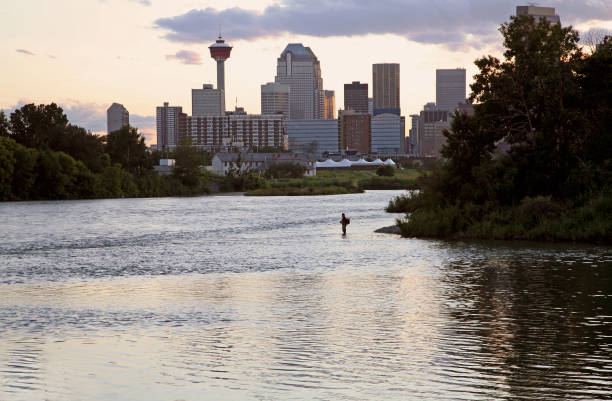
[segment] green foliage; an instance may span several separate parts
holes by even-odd
[[[110,133],[106,138],[105,151],[110,157],[112,163],[118,163],[127,171],[131,173],[138,174],[142,172],[147,166],[147,157],[146,148],[143,136],[138,133],[136,128],[125,126],[118,130]]]
[[[9,132],[10,126],[7,118],[4,112],[0,110],[0,137],[7,137],[9,136]]]
[[[179,145],[174,152],[174,156],[176,164],[173,170],[173,177],[177,180],[184,186],[188,188],[194,189],[202,187],[208,191],[208,183],[205,175],[202,173],[201,166],[205,161],[202,156],[193,145],[190,138],[185,138]]]
[[[504,61],[488,56],[475,61],[481,72],[475,76],[471,99],[476,102],[474,117],[462,114],[455,117],[441,154],[447,159],[421,186],[420,194],[395,199],[388,206],[387,211],[403,211],[409,215],[398,223],[405,236],[417,236],[589,241],[600,242],[610,238],[611,226],[607,207],[612,186],[612,45],[608,38],[598,53],[587,56],[580,51],[577,31],[544,21],[537,23],[530,17],[518,17],[501,27],[506,49]],[[507,152],[497,150],[500,141],[511,149]]]
[[[387,165],[382,165],[376,169],[376,173],[378,176],[382,176],[391,177],[395,175],[395,170],[397,169],[393,166]]]
[[[10,114],[10,131],[9,136],[21,145],[32,148],[43,149],[49,148],[56,149],[56,145],[61,141],[62,134],[68,125],[68,120],[62,109],[54,103],[47,105],[40,105],[28,104]]]
[[[269,179],[295,178],[299,178],[305,175],[306,169],[303,165],[293,162],[282,162],[273,164],[265,171],[264,176]]]

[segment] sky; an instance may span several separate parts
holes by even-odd
[[[191,114],[191,89],[206,83],[216,84],[216,64],[210,57],[208,47],[220,33],[233,47],[231,58],[226,62],[226,105],[229,110],[237,104],[253,114],[260,112],[260,85],[274,80],[277,58],[288,43],[301,43],[311,48],[320,61],[324,88],[336,92],[336,109],[343,107],[343,84],[358,81],[369,83],[371,96],[372,63],[400,63],[401,105],[403,116],[418,113],[424,104],[435,99],[435,68],[467,68],[468,84],[477,71],[474,60],[485,55],[501,56],[503,49],[498,27],[513,15],[517,5],[527,5],[526,1],[502,0],[118,0],[5,0],[0,8],[0,108],[8,112],[27,103],[57,103],[63,107],[71,122],[95,133],[105,134],[107,108],[114,102],[123,104],[130,113],[130,123],[144,134],[148,144],[155,144],[155,108],[165,102],[183,107],[184,112]],[[612,0],[548,0],[537,5],[555,7],[564,25],[572,25],[581,32],[612,30]]]

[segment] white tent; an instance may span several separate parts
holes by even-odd
[[[338,163],[337,163],[330,159],[328,159],[323,162],[316,162],[316,167],[319,168],[329,168],[338,167]]]
[[[371,164],[376,165],[384,165],[384,162],[380,159],[378,158],[372,162],[371,163]]]
[[[337,167],[351,167],[352,163],[348,159],[344,159],[337,163]]]
[[[371,165],[371,164],[372,163],[368,162],[362,158],[355,162],[352,162],[352,165],[360,166],[364,166]]]
[[[386,165],[390,165],[395,166],[396,164],[392,159],[388,159],[383,163]]]

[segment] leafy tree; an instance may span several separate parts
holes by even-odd
[[[0,137],[0,200],[8,200],[12,199],[12,191],[11,186],[15,163],[14,151],[16,143],[12,140],[8,138]]]
[[[379,176],[390,176],[388,177],[394,176],[395,172],[395,168],[394,166],[386,165],[382,165],[384,166],[379,166],[376,170],[376,174]]]
[[[306,171],[306,167],[298,163],[294,162],[281,162],[272,164],[265,172],[264,176],[267,178],[273,178],[277,179],[288,178],[299,178],[303,177]]]
[[[4,112],[0,110],[0,137],[9,137],[10,133],[9,134],[10,125],[8,120]]]
[[[127,172],[139,174],[146,168],[148,159],[144,137],[138,133],[137,129],[128,126],[124,126],[119,130],[110,133],[106,138],[106,145],[105,150],[109,155],[112,163],[119,163]]]
[[[28,104],[10,114],[10,136],[19,143],[27,147],[42,149],[56,149],[56,145],[61,141],[61,137],[68,124],[68,120],[62,109],[54,103],[47,105],[40,105]]]
[[[199,186],[202,175],[201,170],[202,157],[195,147],[193,146],[190,138],[184,138],[175,150],[174,155],[176,164],[173,170],[173,176],[179,180],[182,184],[192,188]]]

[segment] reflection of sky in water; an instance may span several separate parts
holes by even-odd
[[[394,216],[381,212],[391,193],[375,191],[360,195],[299,198],[218,197],[0,204],[0,214],[7,217],[0,229],[8,234],[0,247],[0,326],[0,399],[100,400],[237,399],[495,399],[519,398],[546,399],[611,398],[612,249],[586,246],[454,242],[411,240],[373,233],[376,228],[392,224]],[[343,210],[352,218],[348,238],[342,238],[338,217]]]

